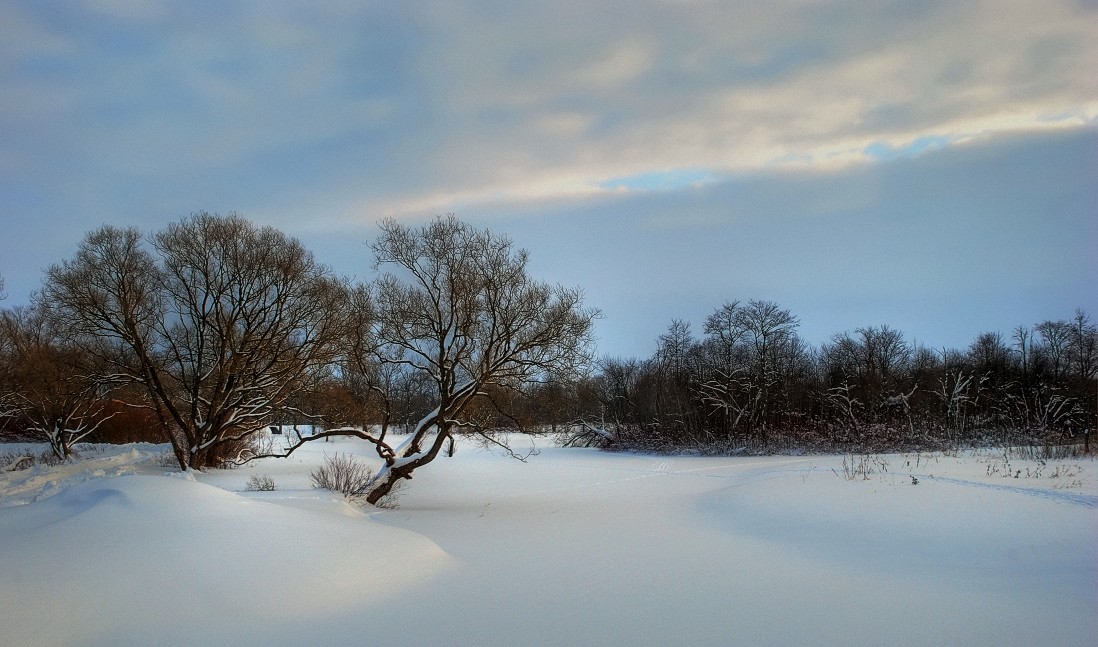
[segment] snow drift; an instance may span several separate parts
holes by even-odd
[[[883,469],[866,480],[841,478],[840,457],[664,457],[545,447],[526,464],[468,446],[418,474],[395,510],[364,513],[331,494],[308,488],[308,471],[332,451],[370,452],[369,445],[348,440],[312,447],[290,460],[266,461],[236,470],[165,477],[148,448],[108,449],[84,463],[0,475],[0,547],[0,600],[5,611],[4,643],[29,645],[294,645],[298,644],[511,645],[777,645],[798,644],[895,645],[1091,645],[1098,636],[1098,489],[1093,461],[1076,461],[1027,479],[992,475],[993,454],[881,457]],[[248,477],[270,474],[280,489],[263,493],[243,492]]]

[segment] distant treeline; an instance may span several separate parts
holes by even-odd
[[[656,354],[645,360],[604,359],[596,376],[585,386],[595,403],[587,403],[582,425],[572,428],[573,441],[626,449],[734,452],[869,450],[933,448],[1012,443],[1053,445],[1082,444],[1087,451],[1096,420],[1098,331],[1086,313],[1078,309],[1070,320],[1052,320],[1017,327],[1007,335],[997,332],[981,333],[964,349],[933,349],[909,343],[902,332],[883,324],[838,334],[820,347],[809,346],[797,334],[798,319],[788,310],[768,301],[731,302],[716,309],[704,322],[699,338],[687,322],[675,321],[659,339]]]

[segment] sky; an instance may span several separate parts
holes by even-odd
[[[233,212],[296,236],[338,273],[367,280],[373,273],[368,246],[384,217],[415,224],[448,212],[528,248],[534,278],[584,288],[587,304],[603,311],[596,330],[603,355],[647,357],[673,318],[689,321],[700,336],[703,319],[728,300],[770,299],[799,316],[801,336],[814,345],[859,327],[887,324],[923,346],[964,348],[978,334],[1071,317],[1078,306],[1098,318],[1098,4],[1092,0],[957,0],[621,1],[230,2],[94,0],[43,2],[0,0],[0,275],[6,279],[7,306],[25,303],[48,265],[71,256],[84,233],[105,223],[154,231],[195,211]]]

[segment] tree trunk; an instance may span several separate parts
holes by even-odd
[[[367,496],[366,501],[374,506],[384,497],[391,492],[399,480],[406,478],[410,479],[413,471],[431,462],[437,457],[446,442],[454,443],[453,436],[449,429],[448,425],[443,425],[444,428],[439,428],[436,435],[427,452],[397,466],[390,467],[389,471],[384,480],[374,487]],[[405,458],[421,453],[419,451],[413,451],[414,447],[409,447],[403,454]],[[444,419],[440,414],[436,419]]]
[[[386,479],[373,488],[366,497],[366,501],[372,505],[377,505],[378,502],[392,491],[398,480],[405,477],[402,470],[391,470]]]

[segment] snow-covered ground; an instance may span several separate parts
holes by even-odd
[[[417,472],[394,510],[360,510],[327,491],[311,489],[308,473],[328,452],[371,453],[367,444],[351,440],[308,445],[291,459],[261,461],[236,470],[180,475],[156,463],[165,446],[94,447],[81,462],[0,474],[0,644],[33,645],[1054,645],[1098,645],[1098,476],[1094,460],[1024,461],[995,452],[871,457],[869,480],[843,478],[843,457],[669,457],[544,447],[525,464],[469,445]],[[244,492],[252,475],[269,475],[279,487],[275,492]],[[0,453],[30,448],[0,444]]]

